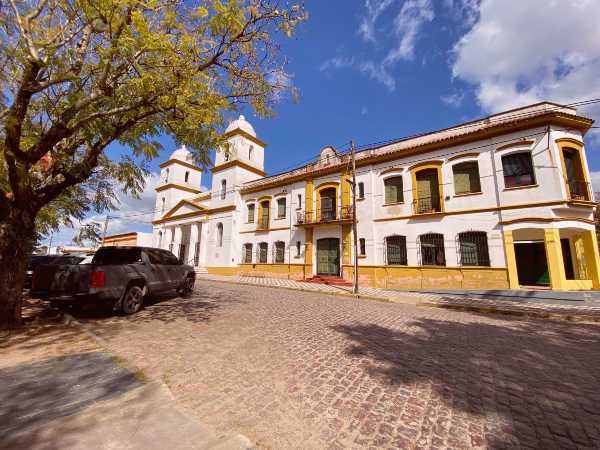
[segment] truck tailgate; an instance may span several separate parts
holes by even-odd
[[[41,265],[36,268],[33,277],[33,285],[32,294],[48,297],[53,296],[63,296],[87,293],[89,289],[89,282],[91,270],[91,265],[84,264],[80,265]]]

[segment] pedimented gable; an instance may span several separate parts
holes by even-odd
[[[166,218],[185,214],[204,210],[206,207],[199,205],[188,200],[182,200],[165,214],[162,218]]]

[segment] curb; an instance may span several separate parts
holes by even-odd
[[[432,302],[427,302],[423,305],[436,308],[447,309],[484,314],[492,314],[525,318],[529,318],[567,322],[587,322],[600,323],[600,316],[596,315],[585,314],[569,312],[562,313],[530,310],[518,309],[507,309],[490,306],[441,304]]]

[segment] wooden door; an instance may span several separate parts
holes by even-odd
[[[340,258],[339,239],[335,238],[326,238],[317,240],[317,274],[322,275],[328,275],[339,276],[340,270]]]

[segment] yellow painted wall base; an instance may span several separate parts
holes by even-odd
[[[214,275],[219,275],[230,276],[237,275],[239,271],[239,267],[207,267],[207,270],[209,274]]]
[[[306,276],[305,264],[241,264],[238,269],[238,274],[241,276],[249,276],[271,278],[281,278],[299,280],[303,280]]]
[[[359,284],[372,287],[385,288],[426,289],[509,289],[508,272],[505,268],[489,268],[485,267],[469,268],[461,267],[457,268],[433,267],[365,266],[359,268]],[[343,266],[344,279],[351,280],[353,275],[353,266]]]

